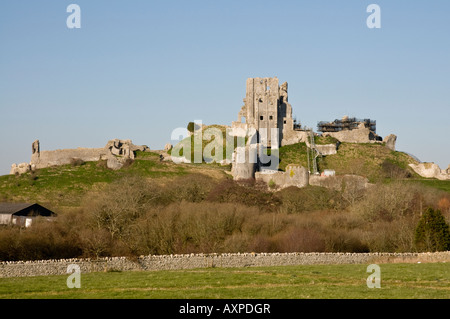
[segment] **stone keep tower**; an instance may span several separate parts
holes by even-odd
[[[246,96],[244,100],[244,105],[241,109],[238,115],[238,121],[233,123],[233,127],[238,128],[238,127],[246,130],[254,128],[259,134],[262,129],[267,129],[266,134],[260,134],[260,137],[259,142],[268,147],[280,145],[285,134],[293,130],[292,108],[288,101],[287,86],[286,82],[279,86],[278,78],[251,78],[247,79],[246,88]],[[271,128],[278,129],[278,140],[276,144],[271,139]]]

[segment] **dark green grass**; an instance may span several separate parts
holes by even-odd
[[[444,263],[432,263],[428,264],[381,264],[381,288],[367,288],[366,280],[369,275],[366,271],[368,265],[323,265],[233,268],[214,268],[187,270],[163,271],[110,272],[81,274],[81,289],[66,287],[67,276],[50,276],[19,278],[0,278],[0,298],[149,298],[153,299],[164,298],[170,299],[175,298],[211,298],[218,299],[222,298],[237,299],[252,298],[291,299],[318,298],[322,299],[369,298],[386,298],[390,299],[403,298],[450,298],[450,267]]]

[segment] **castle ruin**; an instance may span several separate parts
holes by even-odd
[[[108,168],[115,170],[120,169],[127,159],[134,159],[135,155],[134,154],[135,151],[148,151],[149,149],[146,145],[138,146],[133,144],[131,140],[114,139],[109,141],[103,148],[89,148],[63,149],[44,151],[40,151],[40,144],[39,140],[35,140],[32,144],[32,153],[30,163],[12,164],[10,174],[21,174],[38,169],[50,167],[71,164],[76,160],[85,162],[105,160]]]
[[[295,126],[292,114],[292,108],[288,100],[288,85],[285,81],[280,87],[278,77],[268,78],[258,78],[247,78],[246,85],[246,95],[243,100],[244,104],[238,114],[238,120],[232,123],[232,136],[251,136],[245,147],[237,147],[234,154],[232,164],[232,174],[235,180],[255,178],[265,181],[274,180],[281,181],[285,184],[305,186],[305,182],[308,178],[307,170],[292,166],[288,173],[278,171],[278,155],[274,155],[280,146],[302,142],[306,142],[309,133]],[[263,148],[271,148],[270,167],[264,167],[264,163],[261,159]]]
[[[236,147],[232,162],[232,175],[235,180],[252,179],[275,183],[285,187],[293,185],[300,187],[308,185],[309,174],[319,174],[315,168],[311,169],[300,168],[294,163],[288,165],[285,172],[278,171],[278,162],[274,170],[272,163],[270,169],[261,163],[262,149],[271,149],[272,155],[277,147],[305,142],[313,160],[318,156],[323,156],[336,154],[339,143],[343,142],[354,143],[385,143],[386,147],[395,150],[396,136],[392,134],[383,139],[376,134],[376,122],[369,119],[362,120],[346,116],[339,120],[318,123],[319,132],[325,137],[332,136],[338,141],[336,144],[316,145],[313,138],[318,134],[311,129],[302,129],[300,125],[296,124],[292,115],[292,107],[288,100],[288,86],[287,81],[280,85],[277,78],[256,78],[246,79],[246,95],[243,100],[244,104],[238,114],[238,120],[232,123],[232,136],[251,136],[244,147]],[[278,157],[270,161],[279,161]]]
[[[239,136],[244,136],[249,132],[253,130],[257,132],[258,136],[258,142],[267,147],[276,147],[305,141],[307,136],[305,132],[294,128],[294,121],[292,115],[292,108],[288,101],[288,85],[285,81],[280,87],[278,77],[268,78],[257,78],[248,78],[246,84],[246,96],[243,100],[244,104],[238,114],[238,120],[232,123],[232,127],[234,135]],[[272,129],[276,129],[278,133],[277,140],[271,140],[275,137],[271,134]]]

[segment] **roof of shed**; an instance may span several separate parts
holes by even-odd
[[[29,207],[35,205],[32,203],[0,203],[0,214],[13,214],[22,210]]]
[[[36,203],[0,203],[0,214],[7,214],[21,216],[56,216],[57,214],[47,208],[40,205]]]

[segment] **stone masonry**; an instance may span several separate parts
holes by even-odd
[[[308,170],[304,166],[294,164],[290,164],[286,166],[285,171],[263,171],[255,173],[255,179],[258,181],[262,181],[276,189],[282,189],[288,187],[293,186],[301,188],[307,186],[309,183],[309,174]]]
[[[302,132],[294,130],[294,121],[292,115],[292,108],[288,101],[288,85],[285,81],[281,86],[277,77],[271,78],[248,78],[246,84],[246,96],[243,100],[244,104],[238,114],[238,120],[232,123],[232,130],[244,132],[254,129],[259,134],[259,138],[258,142],[266,146],[270,147],[274,145],[284,145],[288,142],[291,144],[303,141],[308,136]],[[272,142],[271,129],[278,129],[278,140]]]
[[[81,273],[112,271],[145,271],[174,270],[217,267],[225,268],[236,267],[254,267],[300,265],[331,264],[411,263],[442,262],[450,262],[450,251],[446,252],[426,253],[300,253],[238,253],[204,254],[168,255],[157,255],[141,256],[135,260],[130,260],[124,257],[111,257],[96,259],[75,259],[5,262],[0,262],[0,278],[57,275],[67,275],[67,268],[71,263],[80,266]]]

